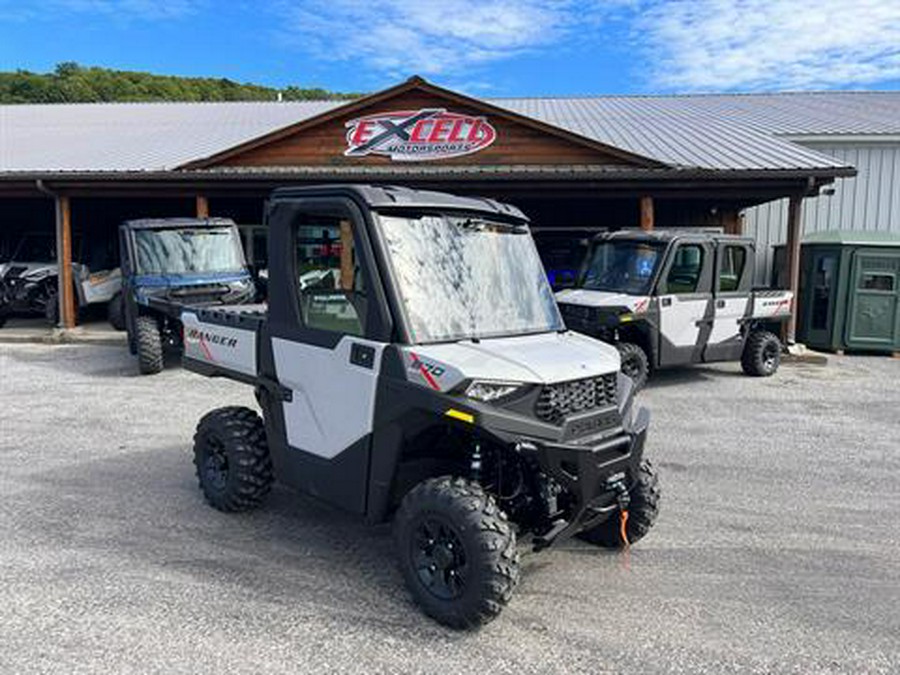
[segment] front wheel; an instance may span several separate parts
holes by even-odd
[[[742,368],[744,373],[751,376],[766,377],[773,375],[777,370],[780,364],[782,345],[778,337],[769,331],[758,330],[752,332],[747,339],[741,359]]]
[[[244,511],[257,507],[269,492],[273,481],[273,471],[263,421],[255,411],[244,407],[227,407],[212,411],[203,417],[198,425],[194,438],[194,460],[199,486],[207,502],[218,510],[226,512]]]
[[[425,613],[444,625],[459,629],[476,628],[493,620],[509,602],[520,575],[515,531],[493,498],[476,483],[460,478],[445,476],[423,481],[407,493],[395,517],[394,535],[401,571],[412,596]]]
[[[624,342],[617,345],[621,359],[621,372],[633,380],[635,390],[639,390],[643,388],[648,380],[650,368],[648,355],[643,348],[636,344]]]
[[[659,513],[660,490],[658,474],[649,460],[644,460],[638,470],[637,479],[629,491],[628,519],[626,525],[626,533],[629,545],[635,543],[644,537],[654,525]],[[624,544],[621,535],[621,527],[617,513],[589,530],[581,532],[578,537],[588,542],[606,548],[621,548]]]
[[[139,369],[142,374],[155,374],[161,372],[164,366],[164,358],[161,333],[159,325],[156,319],[149,316],[138,316],[135,323],[136,329],[136,338]]]

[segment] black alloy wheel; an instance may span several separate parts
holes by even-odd
[[[412,541],[410,555],[421,583],[428,591],[441,600],[452,600],[461,597],[465,588],[468,570],[466,551],[454,527],[440,518],[432,516],[424,519],[418,524]]]

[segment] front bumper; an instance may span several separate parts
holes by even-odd
[[[546,523],[534,533],[534,547],[540,550],[597,525],[616,513],[618,509],[617,482],[630,490],[637,478],[649,426],[650,414],[647,409],[634,407],[633,388],[628,379],[618,408],[596,410],[582,416],[573,416],[560,426],[552,426],[536,421],[512,417],[479,405],[479,425],[488,435],[512,448],[522,456],[536,462],[541,472],[562,489],[565,508],[547,514]],[[600,431],[594,430],[594,422],[599,422]]]
[[[41,283],[19,277],[15,277],[11,279],[7,278],[0,279],[0,314],[5,315],[17,313],[42,313],[47,300],[41,295]]]
[[[639,408],[628,430],[590,445],[527,441],[522,443],[523,450],[535,452],[542,471],[556,481],[571,499],[566,517],[555,519],[548,530],[534,536],[534,548],[541,549],[566,539],[585,529],[590,529],[614,514],[618,507],[615,483],[621,480],[630,488],[636,477],[643,455],[650,417],[646,408]]]

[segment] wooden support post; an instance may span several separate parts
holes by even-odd
[[[788,344],[794,344],[796,340],[796,333],[798,317],[800,257],[802,230],[802,195],[790,196],[788,208],[786,254],[787,274],[789,289],[793,294],[791,306],[791,316],[787,323],[785,338]]]
[[[346,291],[353,291],[354,262],[353,259],[353,239],[350,221],[340,221],[340,243],[341,247],[340,260],[340,289]]]
[[[722,224],[724,233],[731,235],[743,235],[743,217],[737,210],[727,210],[722,213]]]
[[[209,218],[209,207],[208,198],[203,195],[197,195],[195,200],[196,204],[196,218]]]
[[[70,198],[66,196],[56,196],[57,243],[58,293],[60,324],[63,328],[69,329],[74,328],[76,321],[75,302],[72,269],[72,250],[71,211]]]
[[[646,231],[652,231],[655,225],[654,206],[653,198],[650,196],[644,196],[640,198],[640,229]]]

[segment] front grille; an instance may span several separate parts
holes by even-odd
[[[617,390],[617,372],[598,377],[571,381],[543,387],[535,407],[537,417],[552,424],[559,425],[570,415],[616,404]]]
[[[594,313],[593,307],[564,303],[559,303],[559,307],[564,317],[570,319],[590,320]]]

